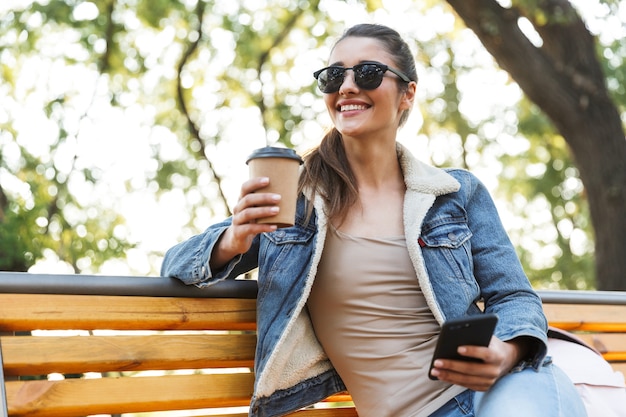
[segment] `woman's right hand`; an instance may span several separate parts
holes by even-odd
[[[276,225],[255,223],[257,219],[272,216],[278,213],[279,209],[278,204],[281,198],[279,194],[255,192],[269,185],[269,177],[256,177],[248,180],[242,184],[240,198],[233,209],[232,224],[223,234],[212,252],[210,264],[212,269],[219,269],[236,256],[249,250],[255,236],[264,232],[271,232],[277,229]]]

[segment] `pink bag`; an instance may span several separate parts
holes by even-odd
[[[626,417],[626,386],[622,372],[614,371],[609,362],[604,359],[598,351],[574,335],[561,329],[550,327],[548,334],[548,355],[552,356],[554,363],[566,373],[575,385],[579,392],[587,410],[588,417]]]

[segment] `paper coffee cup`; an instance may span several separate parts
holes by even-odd
[[[281,195],[281,199],[278,205],[280,209],[278,214],[273,216],[257,219],[257,223],[276,224],[279,228],[293,226],[295,223],[295,217],[297,197],[297,191],[299,172],[299,165],[303,163],[302,159],[291,149],[267,146],[263,148],[256,149],[248,158],[246,162],[249,166],[250,178],[259,177],[266,177],[270,178],[269,185],[256,191],[266,193],[275,193]]]

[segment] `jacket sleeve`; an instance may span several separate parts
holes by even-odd
[[[204,287],[226,279],[233,279],[257,267],[258,263],[258,249],[260,237],[255,237],[250,250],[246,253],[233,258],[225,267],[218,271],[212,271],[209,264],[211,254],[214,247],[220,237],[231,224],[231,218],[211,226],[204,232],[174,246],[166,252],[161,268],[161,276],[171,277],[179,279],[186,284]]]
[[[528,337],[534,340],[532,358],[536,365],[547,353],[547,321],[543,312],[541,299],[533,289],[523,269],[516,252],[504,228],[493,200],[485,186],[472,174],[466,171],[463,173],[462,188],[466,188],[462,195],[466,200],[464,204],[467,215],[468,225],[472,233],[471,250],[474,276],[478,284],[485,307],[485,311],[497,314],[500,319],[496,335],[502,340],[506,341],[519,337]]]

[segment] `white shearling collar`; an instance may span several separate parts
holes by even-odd
[[[397,143],[397,151],[398,157],[403,173],[407,191],[413,191],[421,193],[431,194],[438,196],[458,191],[460,189],[460,185],[456,179],[443,170],[424,163],[415,158],[402,144]]]

